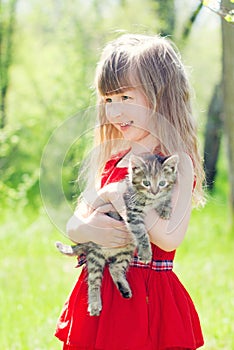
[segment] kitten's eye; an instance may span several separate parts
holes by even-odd
[[[161,180],[159,183],[160,188],[161,187],[165,187],[167,183],[166,182],[165,180]]]
[[[149,187],[150,185],[150,181],[146,180],[143,180],[142,183],[145,187]]]

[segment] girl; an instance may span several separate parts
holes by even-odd
[[[174,47],[166,38],[155,36],[125,34],[108,44],[104,50],[96,71],[96,84],[98,99],[98,125],[95,142],[96,150],[91,159],[86,189],[74,215],[67,223],[67,234],[73,242],[81,242],[92,241],[106,247],[118,247],[127,244],[131,238],[123,222],[119,222],[104,214],[110,210],[122,211],[122,195],[125,186],[117,184],[127,176],[128,157],[132,154],[139,154],[146,151],[166,155],[177,153],[180,159],[178,178],[173,194],[173,210],[170,220],[160,219],[154,209],[148,212],[145,221],[152,247],[153,256],[151,265],[146,265],[134,259],[127,273],[127,278],[132,290],[132,299],[122,299],[112,280],[106,266],[102,283],[102,310],[99,316],[90,316],[87,311],[87,270],[85,266],[64,307],[57,325],[56,335],[63,343],[63,350],[97,349],[102,350],[145,350],[196,349],[204,344],[198,316],[191,298],[172,270],[175,251],[184,238],[190,217],[192,196],[196,204],[201,204],[203,199],[202,185],[203,179],[202,163],[197,148],[196,128],[191,112],[189,88],[184,68]]]

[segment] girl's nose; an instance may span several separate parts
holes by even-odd
[[[114,102],[110,103],[107,103],[106,106],[106,115],[109,120],[111,120],[118,119],[122,114],[122,103],[120,102]]]

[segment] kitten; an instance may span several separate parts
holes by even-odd
[[[91,316],[98,315],[102,308],[100,292],[101,285],[104,266],[108,264],[110,273],[115,284],[124,298],[131,298],[132,293],[126,278],[126,272],[134,254],[137,249],[139,259],[146,264],[150,262],[152,258],[151,247],[149,237],[144,222],[144,218],[146,213],[149,209],[154,208],[162,219],[169,219],[171,214],[171,197],[173,187],[176,181],[177,173],[178,156],[174,155],[166,158],[156,155],[145,154],[140,156],[131,156],[129,163],[129,174],[126,180],[127,188],[123,196],[126,208],[126,217],[125,222],[129,230],[133,235],[133,239],[128,245],[117,248],[105,248],[93,242],[88,242],[71,246],[64,245],[59,242],[55,243],[61,253],[71,256],[80,256],[82,253],[86,255],[88,274],[88,310]],[[108,215],[118,220],[122,220],[118,213],[109,212]]]

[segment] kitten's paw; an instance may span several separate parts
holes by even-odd
[[[91,303],[88,307],[88,311],[91,317],[92,316],[99,316],[100,314],[101,309],[102,311],[102,306],[100,302],[95,302]]]
[[[147,249],[143,250],[139,250],[138,252],[138,256],[141,262],[145,263],[146,264],[150,263],[152,259],[152,251],[150,250],[146,250]]]
[[[122,296],[127,299],[130,299],[132,296],[132,294],[131,290],[126,291],[122,292],[121,291]]]
[[[121,294],[124,298],[130,298],[132,297],[132,293],[130,288],[128,285],[127,287],[125,282],[125,286],[122,283],[118,282],[117,285],[119,290]]]
[[[165,208],[163,209],[159,212],[159,216],[163,219],[167,220],[170,219],[171,215],[171,208]]]

